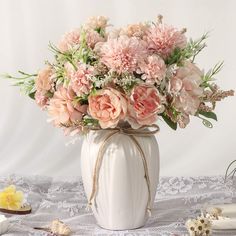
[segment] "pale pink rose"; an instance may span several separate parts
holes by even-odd
[[[37,90],[35,94],[35,100],[38,106],[44,109],[46,106],[48,102],[49,99],[46,95],[45,97],[45,93],[39,90]]]
[[[37,91],[43,91],[45,92],[51,90],[52,84],[51,78],[53,74],[52,69],[52,67],[50,66],[48,66],[46,67],[40,71],[39,72],[37,77],[35,81],[35,86]]]
[[[146,54],[146,49],[144,41],[140,40],[139,39],[134,37],[130,38],[126,36],[120,36],[119,38],[115,39],[108,39],[108,41],[103,44],[100,48],[101,60],[105,65],[113,71],[115,71],[119,73],[128,72],[133,72],[137,70],[137,66],[138,64],[143,58]]]
[[[65,52],[72,48],[72,47],[77,45],[77,47],[80,43],[80,36],[81,34],[80,29],[75,29],[71,31],[66,33],[59,42],[58,44],[58,48],[61,52]]]
[[[162,58],[157,55],[152,55],[150,56],[149,56],[139,64],[140,69],[139,73],[145,73],[142,75],[142,79],[151,84],[157,83],[159,85],[161,81],[165,78],[167,69],[165,63]]]
[[[162,96],[160,95],[158,91],[155,87],[151,85],[142,84],[140,85],[135,86],[132,92],[130,100],[128,107],[128,121],[132,127],[132,128],[136,129],[142,127],[140,126],[150,125],[156,122],[158,116],[157,115],[158,113],[162,113],[164,111],[163,100]]]
[[[183,31],[180,31],[173,27],[161,23],[156,25],[154,25],[156,26],[149,29],[151,30],[148,31],[146,39],[148,44],[148,49],[158,54],[164,58],[167,58],[173,52],[175,48],[179,48],[181,49],[185,47],[187,43],[187,41],[186,36],[185,36]]]
[[[115,128],[120,120],[124,120],[126,116],[127,110],[127,100],[125,97],[125,95],[116,90],[112,88],[108,88],[100,90],[95,94],[93,95],[90,95],[88,99],[89,103],[89,112],[92,117],[93,118],[99,121],[100,126],[104,129],[107,128]]]
[[[79,103],[75,104],[73,100],[75,96],[75,94],[72,90],[64,88],[65,87],[60,87],[54,94],[54,95],[50,100],[48,108],[48,111],[49,115],[56,126],[60,126],[62,124],[71,124],[80,122],[82,119],[83,115],[85,115],[87,110],[87,105],[80,105]]]
[[[183,67],[178,68],[173,78],[171,78],[170,83],[170,90],[172,93],[174,97],[173,105],[177,110],[187,114],[190,115],[194,115],[197,111],[200,104],[200,99],[203,94],[203,88],[200,87],[202,80],[203,73],[194,64],[190,62],[186,62]]]
[[[73,66],[69,63],[66,63],[65,66],[66,74],[70,81],[70,86],[76,94],[77,96],[81,96],[86,95],[90,93],[93,86],[92,84],[91,77],[92,76],[94,75],[94,67],[87,65],[83,63],[78,63],[77,68],[77,70],[75,70]]]

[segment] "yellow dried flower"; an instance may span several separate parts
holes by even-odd
[[[11,185],[7,187],[1,192],[0,193],[0,208],[2,208],[12,210],[18,210],[21,208],[23,201],[23,197],[24,199],[23,193],[20,191],[16,191],[16,187],[13,185]]]

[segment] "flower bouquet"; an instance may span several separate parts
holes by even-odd
[[[87,133],[82,148],[82,175],[86,192],[95,216],[102,227],[110,229],[123,229],[136,228],[142,226],[151,210],[153,204],[159,173],[159,160],[158,147],[154,134],[158,129],[156,122],[162,118],[172,129],[185,128],[190,121],[191,116],[197,117],[208,127],[213,127],[209,119],[217,120],[217,116],[213,111],[217,102],[233,94],[233,90],[223,91],[214,83],[215,76],[221,69],[223,64],[219,63],[206,73],[195,64],[195,58],[206,46],[207,33],[197,40],[187,39],[185,29],[180,30],[163,23],[161,15],[156,21],[129,25],[123,28],[115,29],[109,25],[106,17],[91,17],[86,24],[65,34],[57,45],[50,44],[49,46],[55,57],[53,62],[46,61],[46,66],[36,74],[29,74],[19,71],[21,77],[5,76],[16,81],[15,85],[20,86],[25,93],[35,100],[42,109],[47,111],[51,122],[57,127],[62,127],[67,134],[77,134]]]

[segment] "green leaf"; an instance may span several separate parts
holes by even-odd
[[[33,93],[29,93],[28,95],[31,99],[35,100],[35,93],[37,92],[31,92]]]
[[[213,112],[208,112],[200,111],[199,114],[203,116],[214,120],[217,121],[217,115]]]
[[[161,115],[163,119],[173,130],[177,130],[177,123],[173,122],[170,118],[163,113]]]

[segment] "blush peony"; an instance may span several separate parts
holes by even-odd
[[[199,68],[194,65],[194,64],[190,62],[186,62],[183,67],[181,67],[177,70],[175,75],[170,81],[170,90],[174,97],[173,105],[177,110],[187,114],[190,115],[195,115],[199,107],[200,103],[200,99],[203,94],[203,88],[200,87],[202,80],[203,72],[199,70]]]
[[[88,100],[89,102],[89,112],[92,117],[97,120],[98,120],[100,125],[102,129],[109,128],[115,128],[120,120],[124,119],[126,115],[127,111],[127,100],[123,94],[116,90],[112,88],[105,88],[105,89],[97,91],[97,93],[93,95],[90,95]]]
[[[162,113],[164,111],[163,100],[162,96],[160,95],[158,91],[154,86],[143,84],[135,86],[132,92],[130,100],[128,107],[128,121],[132,127],[132,128],[136,129],[141,127],[142,126],[146,125],[150,125],[156,122],[158,113]]]
[[[73,100],[75,96],[75,94],[71,89],[67,89],[63,87],[60,87],[54,94],[53,98],[50,101],[48,107],[48,111],[49,115],[56,126],[60,126],[62,124],[70,124],[77,123],[81,121],[84,114],[86,114],[87,109],[87,105],[80,105],[79,103],[75,104]]]

